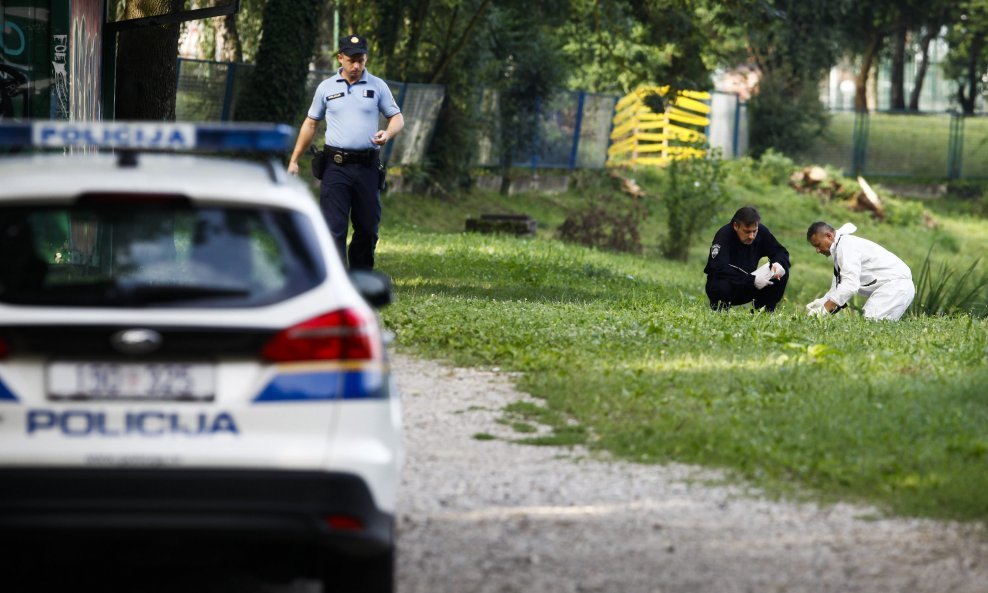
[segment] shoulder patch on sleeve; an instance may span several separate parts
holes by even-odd
[[[721,247],[719,244],[714,244],[711,246],[710,253],[710,257],[712,258],[716,258],[720,251]]]

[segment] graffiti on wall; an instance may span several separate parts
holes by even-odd
[[[33,32],[39,25],[47,25],[47,10],[41,13],[25,3],[10,2],[0,4],[0,119],[22,116],[30,112],[29,106],[33,70],[31,41]]]
[[[71,119],[94,121],[101,119],[101,90],[100,77],[101,69],[102,13],[100,0],[75,0],[72,4],[71,27],[71,38],[70,77],[71,83],[70,108]]]
[[[52,109],[52,118],[58,120],[69,119],[69,81],[67,68],[68,40],[68,35],[62,34],[53,34],[51,42],[52,59],[51,63],[52,79],[51,93]]]

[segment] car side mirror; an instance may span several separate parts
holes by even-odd
[[[393,292],[392,283],[390,277],[382,273],[369,270],[351,270],[348,275],[357,292],[373,307],[379,309],[385,307],[393,301]]]

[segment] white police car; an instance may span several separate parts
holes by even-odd
[[[390,299],[390,285],[382,275],[345,271],[311,192],[298,179],[287,177],[280,163],[157,152],[161,149],[283,152],[294,138],[287,126],[34,122],[0,124],[0,144],[62,148],[61,153],[0,157],[0,535],[6,567],[17,566],[16,553],[62,565],[69,560],[116,565],[158,554],[177,565],[215,558],[239,562],[275,577],[319,576],[329,591],[391,591],[393,578],[393,518],[401,457],[400,403],[390,377],[379,323],[368,301],[381,306]],[[114,148],[111,154],[94,152],[92,145]]]

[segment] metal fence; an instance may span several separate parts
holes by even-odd
[[[514,155],[514,165],[535,168],[603,168],[606,164],[615,108],[621,96],[577,91],[563,91],[555,94],[549,102],[540,105],[537,116],[538,126],[531,150],[519,155]],[[712,92],[710,125],[706,130],[711,146],[720,148],[724,158],[732,159],[744,155],[748,146],[748,126],[746,105],[735,93]],[[493,115],[497,110],[498,92],[486,88],[480,93],[478,111],[483,122],[487,122],[486,132],[480,138],[477,165],[482,166],[497,166],[499,162],[498,132],[496,119]]]
[[[513,166],[537,168],[603,168],[606,160],[612,119],[618,96],[573,91],[556,92],[549,101],[539,104],[535,119],[536,128],[531,147],[516,150],[513,159]],[[478,110],[482,124],[476,165],[484,167],[492,167],[500,165],[499,122],[497,116],[499,92],[485,88],[480,92]]]
[[[710,125],[707,131],[707,135],[711,147],[721,149],[723,159],[735,159],[747,154],[749,144],[747,103],[743,102],[737,94],[714,91],[711,94],[711,104]]]
[[[966,116],[954,113],[921,114],[889,112],[856,113],[852,112],[833,112],[828,130],[803,157],[807,161],[834,166],[852,175],[949,179],[988,179],[988,116]]]
[[[236,109],[236,99],[254,65],[244,63],[231,63],[186,59],[179,59],[176,116],[180,121],[226,121],[232,119]],[[391,165],[406,165],[419,163],[434,130],[444,95],[444,86],[387,81],[405,118],[406,126],[402,133],[386,147],[384,157]],[[298,107],[297,115],[292,125],[300,124],[304,118],[318,84],[326,78],[335,75],[335,71],[315,71],[310,71],[307,79],[304,103]]]
[[[514,155],[514,165],[535,168],[603,168],[606,162],[613,116],[619,96],[578,91],[562,91],[538,106],[536,133],[531,147]],[[187,121],[224,121],[232,119],[236,111],[236,100],[253,64],[178,59],[177,119]],[[386,148],[385,158],[393,165],[422,164],[436,126],[444,95],[444,86],[388,81],[404,116],[406,129]],[[711,122],[708,134],[712,145],[721,147],[725,158],[736,158],[747,151],[747,118],[745,106],[734,94],[713,93]],[[482,123],[474,165],[483,166],[499,166],[498,125],[496,116],[498,92],[480,88],[478,100],[478,121]],[[295,125],[303,120],[317,86],[325,78],[335,75],[335,71],[311,71],[307,81],[306,100],[298,109]]]

